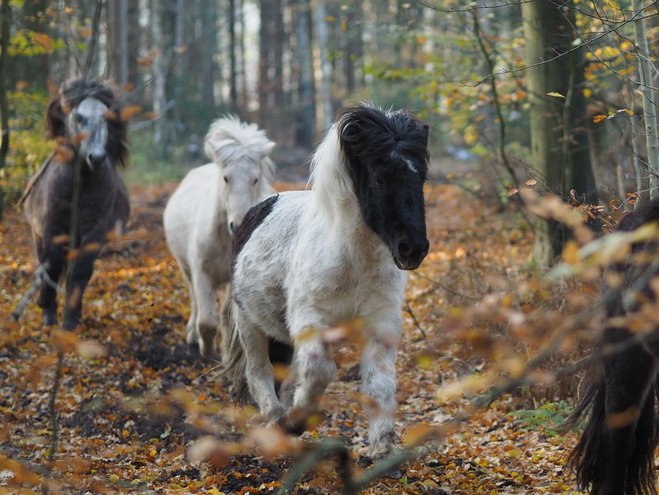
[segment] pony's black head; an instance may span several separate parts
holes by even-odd
[[[337,127],[340,143],[348,165],[361,212],[366,223],[388,246],[398,267],[407,270],[416,269],[428,253],[429,245],[426,234],[423,186],[427,176],[428,152],[428,127],[405,112],[385,112],[369,106],[358,106],[344,110],[340,113]]]
[[[77,144],[81,138],[77,136],[76,126],[84,124],[84,120],[90,117],[84,113],[94,112],[101,105],[108,109],[103,112],[103,122],[107,128],[107,134],[104,147],[105,153],[95,150],[84,157],[91,167],[108,159],[112,163],[120,167],[125,167],[129,154],[127,142],[127,124],[122,118],[122,103],[116,98],[113,89],[98,81],[91,81],[80,78],[75,78],[63,84],[58,94],[52,97],[48,105],[46,119],[46,128],[47,134],[51,139],[66,138],[69,145],[77,149]]]

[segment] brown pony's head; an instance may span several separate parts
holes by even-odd
[[[104,153],[94,149],[90,144],[88,156],[84,157],[93,169],[95,162],[102,161],[107,158],[114,165],[122,168],[126,166],[129,153],[127,141],[127,124],[122,118],[122,104],[116,97],[112,88],[98,81],[88,81],[81,78],[77,78],[66,82],[62,85],[58,94],[52,97],[47,107],[46,122],[46,130],[49,138],[54,139],[61,137],[68,139],[72,146],[79,148],[75,143],[79,141],[78,134],[89,134],[85,127],[91,117],[90,113],[102,111],[101,121],[107,125],[107,129],[95,129],[92,134],[97,134],[96,140],[103,138],[104,146]]]

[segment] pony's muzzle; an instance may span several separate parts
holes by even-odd
[[[96,169],[102,166],[105,161],[107,156],[104,152],[100,153],[90,152],[87,156],[87,161],[89,165],[92,169]]]
[[[419,267],[424,258],[426,257],[429,251],[429,242],[426,238],[425,241],[417,246],[414,246],[406,241],[401,241],[397,244],[394,259],[398,268],[405,270],[413,270]]]

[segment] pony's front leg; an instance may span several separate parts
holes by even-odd
[[[82,297],[88,283],[93,273],[93,265],[101,249],[93,249],[87,246],[101,245],[98,243],[86,243],[81,246],[75,259],[71,261],[73,264],[73,272],[71,280],[67,279],[67,284],[66,288],[67,298],[65,305],[62,326],[65,330],[72,330],[76,328],[81,317],[82,303]]]
[[[264,418],[272,425],[277,424],[285,414],[285,409],[277,397],[275,389],[275,382],[272,365],[269,359],[269,346],[268,337],[255,326],[244,321],[240,312],[236,310],[236,325],[243,349],[245,362],[245,375],[250,393]]]
[[[389,340],[370,340],[363,346],[361,356],[361,366],[362,392],[373,401],[366,407],[365,412],[369,420],[369,430],[368,435],[372,457],[376,460],[387,456],[396,450],[396,438],[394,418],[396,407],[395,393],[396,389],[396,375],[395,364],[397,345],[397,338]]]
[[[44,272],[41,276],[40,282],[41,286],[37,303],[42,309],[43,324],[48,326],[57,324],[57,286],[61,272],[65,264],[65,258],[64,249],[60,246],[54,245],[49,242],[36,245],[45,247],[39,247],[38,251],[38,255],[40,263],[44,268]]]
[[[192,286],[192,291],[194,294],[194,299],[193,304],[196,304],[196,311],[193,310],[196,316],[194,334],[191,335],[188,329],[187,344],[193,344],[198,341],[199,346],[199,350],[202,356],[209,358],[213,358],[217,357],[215,345],[215,338],[218,330],[219,322],[219,318],[217,312],[217,291],[211,279],[204,272],[200,266],[193,275]]]
[[[319,400],[336,373],[336,365],[329,353],[326,345],[318,337],[311,335],[309,331],[295,332],[300,336],[296,341],[293,368],[290,382],[285,382],[282,387],[282,397],[287,400],[290,388],[296,383],[293,398],[293,410],[288,422],[287,427],[291,432],[300,434],[304,431],[307,414],[315,412],[318,407]]]

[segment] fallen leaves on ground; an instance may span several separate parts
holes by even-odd
[[[44,328],[34,299],[15,324],[8,319],[32,284],[37,266],[28,227],[18,212],[9,210],[0,228],[0,362],[0,493],[74,493],[200,493],[213,494],[274,493],[299,457],[316,442],[329,437],[341,438],[349,446],[356,470],[366,469],[366,421],[361,412],[355,347],[341,346],[338,377],[330,386],[321,404],[326,417],[298,440],[262,428],[254,409],[232,406],[227,386],[217,374],[217,365],[189,353],[184,334],[189,310],[187,292],[177,265],[166,246],[162,224],[162,210],[175,185],[132,187],[132,216],[127,234],[104,249],[84,298],[83,319],[79,328],[65,339],[58,329]],[[402,479],[381,478],[363,492],[373,494],[569,493],[575,481],[564,465],[576,434],[559,436],[542,428],[527,429],[510,414],[524,402],[519,395],[504,394],[485,409],[469,410],[469,389],[459,388],[450,401],[437,392],[468,377],[487,376],[488,369],[509,373],[514,367],[511,336],[502,331],[500,336],[457,324],[470,308],[483,307],[483,298],[494,297],[492,313],[506,320],[501,327],[522,329],[538,310],[528,302],[537,287],[527,266],[533,237],[523,218],[514,214],[503,215],[451,185],[435,185],[427,187],[427,219],[431,250],[420,269],[410,274],[404,313],[405,330],[398,360],[399,404],[397,427],[401,437],[414,444],[436,425],[452,424],[443,440],[423,444],[418,458],[405,465]],[[301,494],[337,493],[342,483],[331,458],[303,477],[292,493]],[[52,410],[50,399],[58,361],[61,365],[61,384]],[[50,464],[53,410],[57,412],[58,442]],[[452,417],[467,412],[463,421],[450,422]],[[475,380],[477,389],[492,384]],[[281,190],[293,185],[277,184]]]

